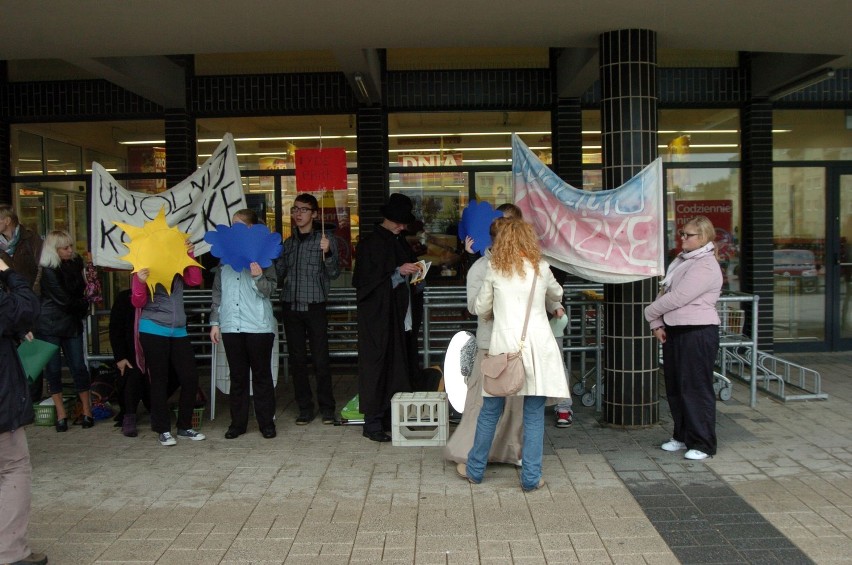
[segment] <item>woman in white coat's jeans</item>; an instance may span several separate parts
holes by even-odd
[[[545,303],[561,303],[562,289],[543,260],[536,236],[531,225],[517,219],[498,219],[492,252],[483,283],[475,304],[476,313],[481,316],[493,315],[494,321],[489,350],[491,354],[516,352],[519,348],[527,306],[535,272],[538,271],[522,357],[526,376],[524,387],[516,395],[524,397],[524,422],[521,479],[521,487],[525,492],[537,489],[544,485],[541,475],[546,400],[550,398],[551,404],[570,395],[561,354],[548,321]],[[478,418],[474,443],[469,453],[466,466],[459,464],[458,473],[473,483],[480,483],[483,478],[496,426],[503,410],[505,398],[483,394],[483,405]],[[553,312],[556,317],[566,315],[561,305]]]

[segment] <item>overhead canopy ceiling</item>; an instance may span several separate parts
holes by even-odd
[[[848,0],[714,0],[710,2],[693,2],[617,0],[532,0],[508,2],[489,0],[379,0],[359,1],[345,0],[197,0],[190,2],[163,0],[107,2],[100,0],[66,0],[38,1],[0,0],[0,59],[124,57],[128,56],[324,49],[471,47],[552,47],[595,48],[600,33],[623,28],[643,28],[657,31],[659,48],[831,54],[846,58],[845,67],[852,53],[852,11]]]

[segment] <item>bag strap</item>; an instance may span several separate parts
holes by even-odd
[[[533,276],[532,286],[529,297],[526,312],[524,324],[521,339],[521,350],[525,341],[526,333],[531,310],[531,306],[533,301],[534,293],[538,275],[537,269]]]

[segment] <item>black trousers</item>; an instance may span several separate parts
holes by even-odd
[[[144,376],[135,365],[135,360],[133,360],[134,366],[125,368],[124,375],[119,379],[122,381],[121,392],[122,403],[121,407],[123,412],[136,416],[139,401],[145,399],[150,409],[150,393]]]
[[[713,385],[713,371],[719,346],[719,327],[714,325],[697,326],[666,326],[666,341],[663,345],[664,372],[667,398],[674,426],[673,438],[686,444],[688,449],[696,449],[713,456],[717,451],[716,423],[716,400]]]
[[[283,305],[283,323],[287,345],[289,368],[293,381],[295,398],[300,414],[314,414],[314,405],[309,376],[308,365],[307,344],[310,340],[310,349],[316,376],[316,395],[320,411],[323,416],[333,416],[336,409],[333,393],[328,342],[328,326],[325,303],[308,304],[308,311],[293,311],[288,303]]]
[[[189,337],[168,337],[140,332],[139,336],[150,380],[151,394],[151,419],[152,429],[158,433],[171,432],[171,417],[167,408],[169,379],[169,369],[173,369],[180,382],[180,388],[177,429],[188,429],[192,427],[191,423],[198,387],[198,376],[193,348]]]
[[[230,401],[231,427],[244,433],[247,429],[250,395],[249,379],[251,378],[255,416],[261,430],[274,426],[274,417],[276,409],[274,385],[271,369],[271,358],[275,334],[269,333],[256,334],[250,333],[221,333],[230,370]]]

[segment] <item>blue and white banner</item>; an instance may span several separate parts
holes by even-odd
[[[591,281],[603,283],[624,283],[664,274],[664,235],[665,227],[663,206],[662,161],[658,158],[619,188],[594,192],[577,189],[564,182],[532,153],[517,135],[513,135],[513,174],[515,203],[523,212],[525,220],[533,224],[540,240],[544,256],[553,266]]]

